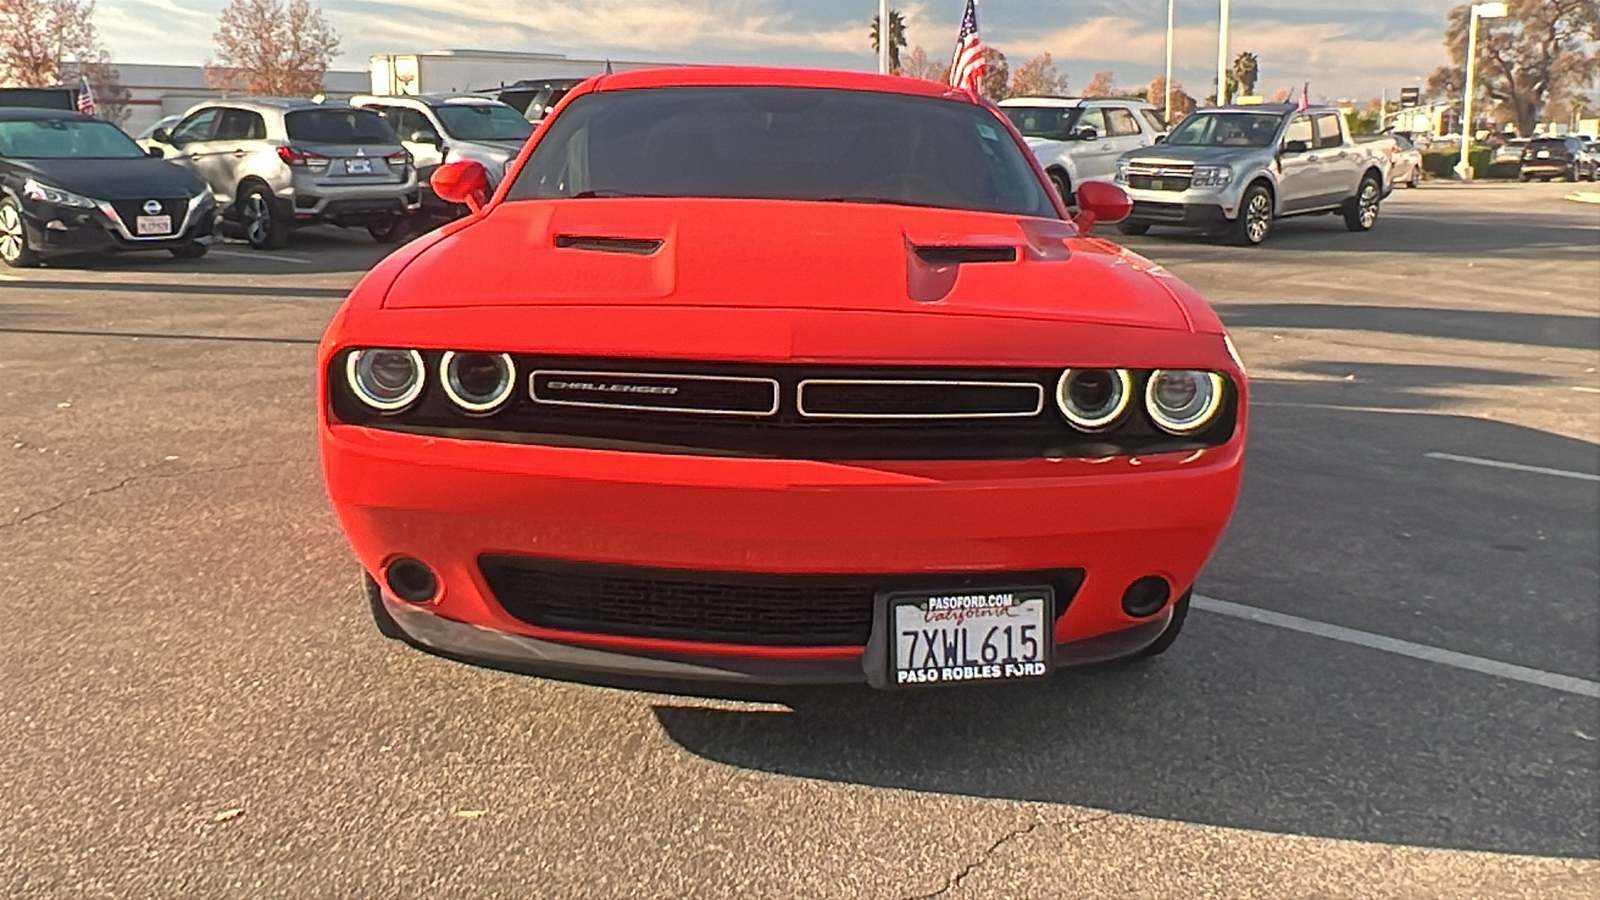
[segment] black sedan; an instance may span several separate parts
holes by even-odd
[[[178,258],[196,258],[206,254],[215,218],[215,201],[209,189],[197,176],[173,164],[150,157],[131,139],[112,124],[72,112],[42,109],[0,108],[0,261],[13,268],[37,265],[43,255],[165,249]]]

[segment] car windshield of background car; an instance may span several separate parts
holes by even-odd
[[[1000,109],[1024,136],[1052,140],[1067,140],[1081,112],[1081,107],[1035,107],[1007,106]]]
[[[390,126],[376,113],[366,110],[329,109],[325,110],[307,110],[291,112],[285,118],[286,133],[291,141],[319,144],[344,144],[355,145],[398,144],[399,140]]]
[[[50,159],[78,158],[97,159],[144,158],[145,152],[121,130],[106,122],[74,119],[46,119],[42,120],[17,120],[0,122],[0,156],[15,158]]]
[[[1262,148],[1271,146],[1283,117],[1277,114],[1235,112],[1213,113],[1202,112],[1192,115],[1170,133],[1166,143],[1175,146],[1232,146]]]
[[[458,140],[475,141],[524,141],[532,132],[533,126],[512,108],[502,105],[477,103],[459,104],[435,106],[434,111],[449,134]]]
[[[673,87],[594,92],[569,104],[540,141],[508,194],[509,200],[629,196],[730,198],[902,204],[1056,218],[1060,216],[1021,146],[991,110],[967,102],[880,92],[834,89],[760,86],[756,87]]]

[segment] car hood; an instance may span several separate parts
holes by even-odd
[[[1059,220],[887,205],[782,201],[631,198],[508,202],[438,241],[409,264],[390,287],[384,308],[461,308],[486,306],[665,305],[930,312],[1090,322],[1185,330],[1191,327],[1182,305],[1164,283],[1151,276],[1152,264],[1108,242],[1079,236],[1070,224]]]
[[[1228,164],[1247,159],[1257,159],[1271,155],[1271,148],[1196,146],[1175,146],[1163,143],[1127,152],[1120,157],[1121,161],[1139,160],[1153,162],[1170,162]]]
[[[194,197],[206,190],[203,182],[194,174],[172,163],[153,158],[131,158],[127,159],[49,159],[7,160],[9,164],[44,183],[94,199],[107,200],[142,200],[156,198]]]

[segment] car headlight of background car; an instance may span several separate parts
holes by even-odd
[[[75,193],[51,186],[30,178],[23,183],[23,194],[30,200],[52,204],[57,206],[77,208],[94,208],[98,205],[94,200]]]
[[[1218,187],[1228,185],[1233,180],[1233,171],[1230,166],[1220,165],[1196,165],[1193,171],[1191,186],[1196,187]]]

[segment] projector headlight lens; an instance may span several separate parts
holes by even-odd
[[[510,355],[505,353],[461,352],[452,351],[444,354],[441,363],[441,382],[447,397],[462,411],[475,415],[486,415],[495,411],[508,401],[514,390],[516,375],[515,363]]]
[[[1112,426],[1122,417],[1128,406],[1133,392],[1131,375],[1125,369],[1070,369],[1065,371],[1058,381],[1056,396],[1058,407],[1065,418],[1078,430],[1089,432],[1101,431]]]
[[[1176,435],[1190,434],[1201,429],[1214,420],[1221,408],[1224,384],[1221,376],[1212,372],[1200,370],[1157,370],[1152,373],[1146,388],[1146,408],[1155,424],[1163,430]]]
[[[352,391],[362,402],[376,410],[387,413],[397,412],[411,405],[421,394],[424,382],[425,364],[422,355],[414,350],[380,348],[356,350],[348,355],[346,369],[347,381]]]

